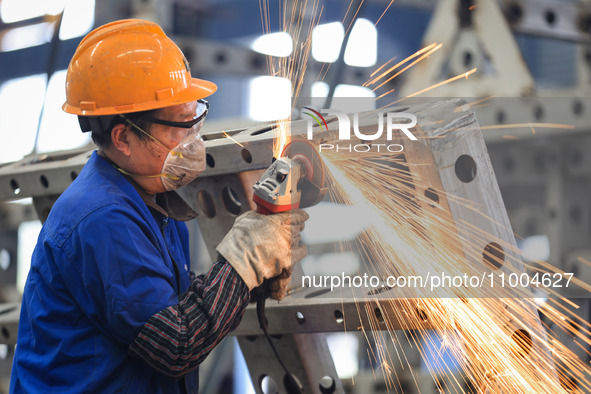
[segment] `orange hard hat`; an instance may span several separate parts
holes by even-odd
[[[65,112],[86,116],[110,115],[150,110],[193,101],[209,96],[216,91],[217,87],[214,83],[204,80],[192,78],[188,62],[179,48],[162,30],[157,24],[149,21],[134,19],[115,21],[104,25],[90,32],[79,44],[67,70],[66,83],[66,101],[62,107]]]

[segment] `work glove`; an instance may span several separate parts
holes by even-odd
[[[247,212],[237,218],[232,228],[217,247],[218,253],[229,262],[244,281],[250,290],[259,287],[265,279],[273,279],[265,283],[270,297],[279,300],[284,297],[290,279],[292,266],[306,256],[306,247],[301,242],[301,232],[308,217],[305,211],[297,209],[292,211],[282,213],[265,215],[252,211]]]

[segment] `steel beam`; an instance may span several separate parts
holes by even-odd
[[[481,0],[470,10],[468,1],[454,0],[438,2],[431,21],[423,38],[424,46],[434,43],[442,43],[443,47],[429,57],[428,61],[421,62],[412,68],[400,92],[402,98],[440,82],[445,79],[464,73],[476,68],[477,72],[471,76],[469,80],[458,80],[453,83],[439,87],[434,92],[440,97],[484,97],[490,95],[517,97],[530,95],[534,89],[534,81],[522,57],[519,49],[496,0]]]
[[[500,3],[508,23],[514,32],[551,38],[587,43],[591,43],[591,7],[587,2],[583,1],[564,2],[560,1],[520,0],[502,0]]]
[[[392,142],[403,144],[407,165],[418,196],[439,191],[437,202],[429,203],[417,198],[418,209],[430,214],[435,212],[455,224],[457,236],[441,234],[438,228],[426,228],[426,236],[434,242],[440,242],[443,235],[463,253],[469,270],[483,265],[483,255],[488,243],[497,242],[506,246],[503,270],[524,271],[519,259],[514,253],[514,239],[475,115],[461,100],[449,100],[433,103],[415,103],[391,109],[416,114],[422,138],[418,142],[399,139]],[[267,314],[270,332],[281,337],[277,344],[292,370],[304,385],[306,392],[319,393],[327,392],[318,381],[330,377],[335,383],[331,392],[343,392],[327,347],[323,332],[370,330],[426,329],[432,326],[431,316],[419,308],[421,301],[398,289],[375,293],[334,296],[329,289],[296,289],[281,303],[269,303]],[[250,187],[263,169],[269,166],[272,160],[271,143],[276,131],[274,125],[262,126],[226,132],[232,139],[222,132],[206,134],[207,169],[196,181],[181,190],[182,195],[200,214],[198,221],[211,255],[215,257],[215,247],[240,213],[252,208]],[[18,197],[48,198],[63,191],[87,160],[89,151],[44,158],[32,158],[0,167],[0,182],[12,186],[0,198],[11,200],[18,185]],[[260,376],[269,376],[279,383],[279,393],[286,392],[281,385],[284,373],[275,362],[271,350],[261,343],[260,332],[253,307],[248,307],[241,326],[236,330],[251,372],[257,391],[261,393]],[[505,307],[502,300],[489,301],[490,312],[496,314],[509,337],[518,328],[511,316],[512,311]],[[524,328],[533,333],[531,353],[541,362],[549,357],[545,352],[543,327],[538,323]],[[303,121],[291,123],[291,138],[305,138],[308,122]],[[523,302],[519,312],[539,322],[535,308]],[[319,138],[334,137],[338,131],[338,123],[330,120],[326,134],[316,133]],[[466,156],[470,157],[467,173],[474,175],[467,181],[462,173],[467,168],[458,168],[458,159]],[[369,120],[361,124],[362,132],[375,131],[376,121]],[[473,227],[489,234],[489,239],[483,240],[470,232]],[[479,204],[478,212],[462,204],[461,200]],[[251,340],[253,335],[260,338]]]

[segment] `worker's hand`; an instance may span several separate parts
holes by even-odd
[[[265,279],[270,279],[282,275],[271,283],[271,298],[283,297],[288,283],[292,265],[300,261],[306,254],[306,246],[301,244],[301,232],[308,217],[306,212],[300,209],[277,214],[262,215],[252,211],[247,212],[237,218],[232,228],[218,246],[217,251],[229,262],[242,278],[250,290],[261,285]]]
[[[269,286],[264,291],[268,294],[270,298],[280,301],[286,296],[287,292],[287,288],[290,282],[291,278],[291,268],[289,269],[285,269],[277,276],[271,279],[262,286]]]

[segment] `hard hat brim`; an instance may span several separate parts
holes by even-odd
[[[141,103],[133,103],[111,107],[102,107],[98,108],[91,102],[79,103],[79,106],[70,105],[66,102],[62,107],[63,111],[72,114],[86,116],[96,116],[120,114],[152,110],[195,101],[209,96],[217,90],[217,84],[206,80],[195,78],[191,78],[190,85],[181,91],[174,93],[171,89],[170,91],[165,89],[159,92],[155,95],[154,100]]]

